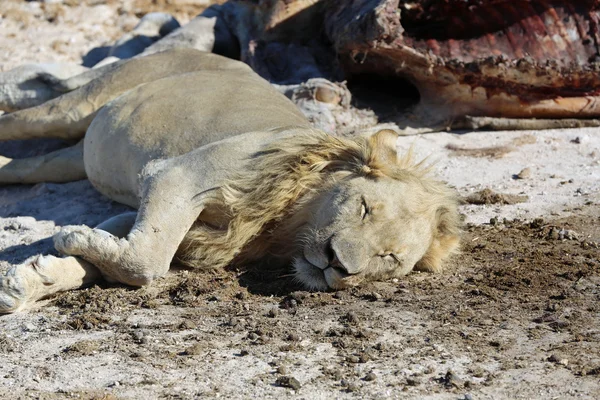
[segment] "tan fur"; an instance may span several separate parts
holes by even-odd
[[[418,263],[418,269],[434,272],[440,272],[445,259],[458,248],[460,220],[456,211],[457,200],[452,191],[443,184],[428,177],[429,169],[421,163],[415,163],[411,153],[399,158],[394,148],[397,135],[392,131],[382,131],[369,138],[346,139],[325,134],[315,130],[308,132],[300,130],[297,136],[270,144],[253,162],[250,169],[232,178],[222,189],[223,210],[230,218],[228,225],[222,229],[216,229],[199,221],[186,236],[180,249],[179,260],[190,266],[204,268],[217,268],[224,267],[234,262],[241,265],[275,255],[277,259],[289,262],[299,250],[295,235],[300,226],[305,224],[307,209],[316,207],[315,201],[320,201],[318,193],[334,186],[337,180],[354,176],[361,176],[373,180],[385,177],[426,187],[432,195],[431,201],[439,207],[435,216],[437,229],[426,254]],[[372,279],[380,278],[375,274]]]
[[[98,190],[112,199],[137,208],[137,212],[116,216],[94,229],[86,226],[64,227],[54,238],[55,248],[70,258],[43,257],[13,268],[0,281],[0,312],[13,312],[42,297],[95,282],[99,277],[134,286],[145,285],[166,274],[174,257],[193,267],[213,268],[258,262],[293,268],[296,279],[308,289],[338,289],[368,281],[402,276],[416,268],[439,271],[445,258],[458,246],[459,222],[455,192],[429,176],[429,168],[422,163],[415,163],[411,154],[397,157],[395,132],[385,130],[367,138],[344,139],[314,129],[294,104],[243,64],[213,55],[188,50],[165,52],[115,66],[112,72],[41,107],[45,110],[62,103],[53,116],[64,122],[65,131],[80,125],[88,129],[79,147],[62,151],[29,172],[20,164],[0,166],[0,179],[10,182],[44,180],[63,173],[75,163],[86,168],[83,172]],[[56,126],[24,109],[23,127],[47,137]],[[152,61],[152,76],[138,77],[141,83],[129,89],[132,68],[136,64]],[[67,116],[83,104],[94,104],[95,110],[82,120],[68,120]],[[10,133],[0,117],[0,136]],[[181,61],[195,68],[180,74]]]

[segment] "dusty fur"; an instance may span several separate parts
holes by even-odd
[[[256,260],[268,256],[277,243],[279,256],[290,261],[297,249],[295,235],[305,221],[307,214],[306,209],[313,208],[321,193],[339,180],[359,176],[377,179],[385,176],[393,179],[413,182],[424,186],[443,206],[435,217],[441,220],[440,231],[434,239],[430,250],[422,262],[421,269],[437,271],[442,259],[456,247],[459,222],[455,207],[455,196],[445,185],[428,177],[429,169],[423,162],[415,163],[412,151],[401,157],[397,156],[394,146],[389,144],[397,137],[395,133],[383,131],[369,138],[357,138],[351,139],[332,136],[316,130],[307,133],[305,128],[292,138],[276,141],[254,156],[248,169],[234,177],[221,189],[221,198],[229,218],[227,229],[218,229],[199,222],[190,230],[180,248],[179,258],[183,263],[193,267],[214,268]]]

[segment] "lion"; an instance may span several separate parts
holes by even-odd
[[[116,67],[115,72],[31,110],[23,110],[0,118],[20,118],[25,137],[84,137],[76,146],[28,160],[12,160],[0,168],[0,183],[55,181],[87,177],[97,190],[112,199],[138,209],[109,219],[94,228],[83,226],[67,226],[54,236],[54,245],[65,257],[41,255],[9,269],[0,280],[0,312],[7,313],[20,310],[57,292],[84,287],[103,279],[136,287],[147,285],[166,274],[174,262],[194,268],[206,269],[255,264],[292,268],[297,281],[310,290],[344,289],[368,281],[401,277],[414,269],[438,272],[460,243],[460,221],[455,191],[430,176],[430,168],[409,154],[399,157],[396,150],[397,133],[385,129],[371,136],[337,137],[313,128],[295,105],[242,62],[193,50],[174,50],[134,61],[153,62],[154,71],[143,77],[128,74],[127,63]],[[0,138],[15,139],[5,127],[0,122]],[[182,56],[196,67],[180,70]],[[18,170],[18,165],[29,165],[29,171]]]

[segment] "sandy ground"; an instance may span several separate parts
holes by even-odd
[[[466,201],[462,208],[466,222],[463,250],[444,275],[414,274],[397,282],[381,282],[359,289],[336,293],[312,293],[298,290],[284,271],[224,271],[210,276],[180,270],[147,288],[97,287],[57,296],[24,313],[0,317],[0,398],[39,398],[130,399],[219,397],[228,398],[400,398],[431,399],[600,398],[600,249],[600,134],[596,128],[564,131],[444,133],[399,139],[402,150],[414,145],[417,155],[436,161],[436,174],[457,188]],[[124,32],[132,28],[144,12],[170,6],[182,23],[199,11],[202,2],[85,1],[39,2],[4,0],[0,3],[0,71],[28,62],[79,61],[92,47],[109,45]],[[54,253],[49,237],[64,225],[94,224],[128,209],[99,195],[87,182],[0,187],[0,270],[40,253]],[[22,157],[45,152],[63,145],[58,140],[0,143],[0,154]]]

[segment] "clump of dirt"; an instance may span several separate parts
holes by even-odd
[[[480,158],[484,157],[493,158],[500,158],[509,153],[514,151],[514,147],[510,146],[496,146],[480,148],[468,148],[460,146],[453,144],[449,144],[444,147],[451,151],[451,156],[462,157],[476,157]]]
[[[495,204],[508,205],[526,202],[529,198],[525,195],[518,195],[506,194],[498,193],[488,188],[482,190],[472,194],[466,197],[465,200],[468,204],[481,205],[488,205]]]
[[[91,355],[97,352],[100,348],[100,342],[93,340],[84,340],[75,343],[65,348],[62,352],[74,355]]]
[[[5,335],[0,335],[0,353],[4,353],[15,352],[19,350],[19,343],[15,340]]]
[[[522,135],[515,138],[507,145],[473,148],[465,147],[450,143],[445,146],[446,149],[451,151],[451,155],[457,157],[465,157],[488,158],[496,159],[501,158],[507,154],[515,151],[517,147],[536,143],[537,139],[534,135],[528,134]]]

